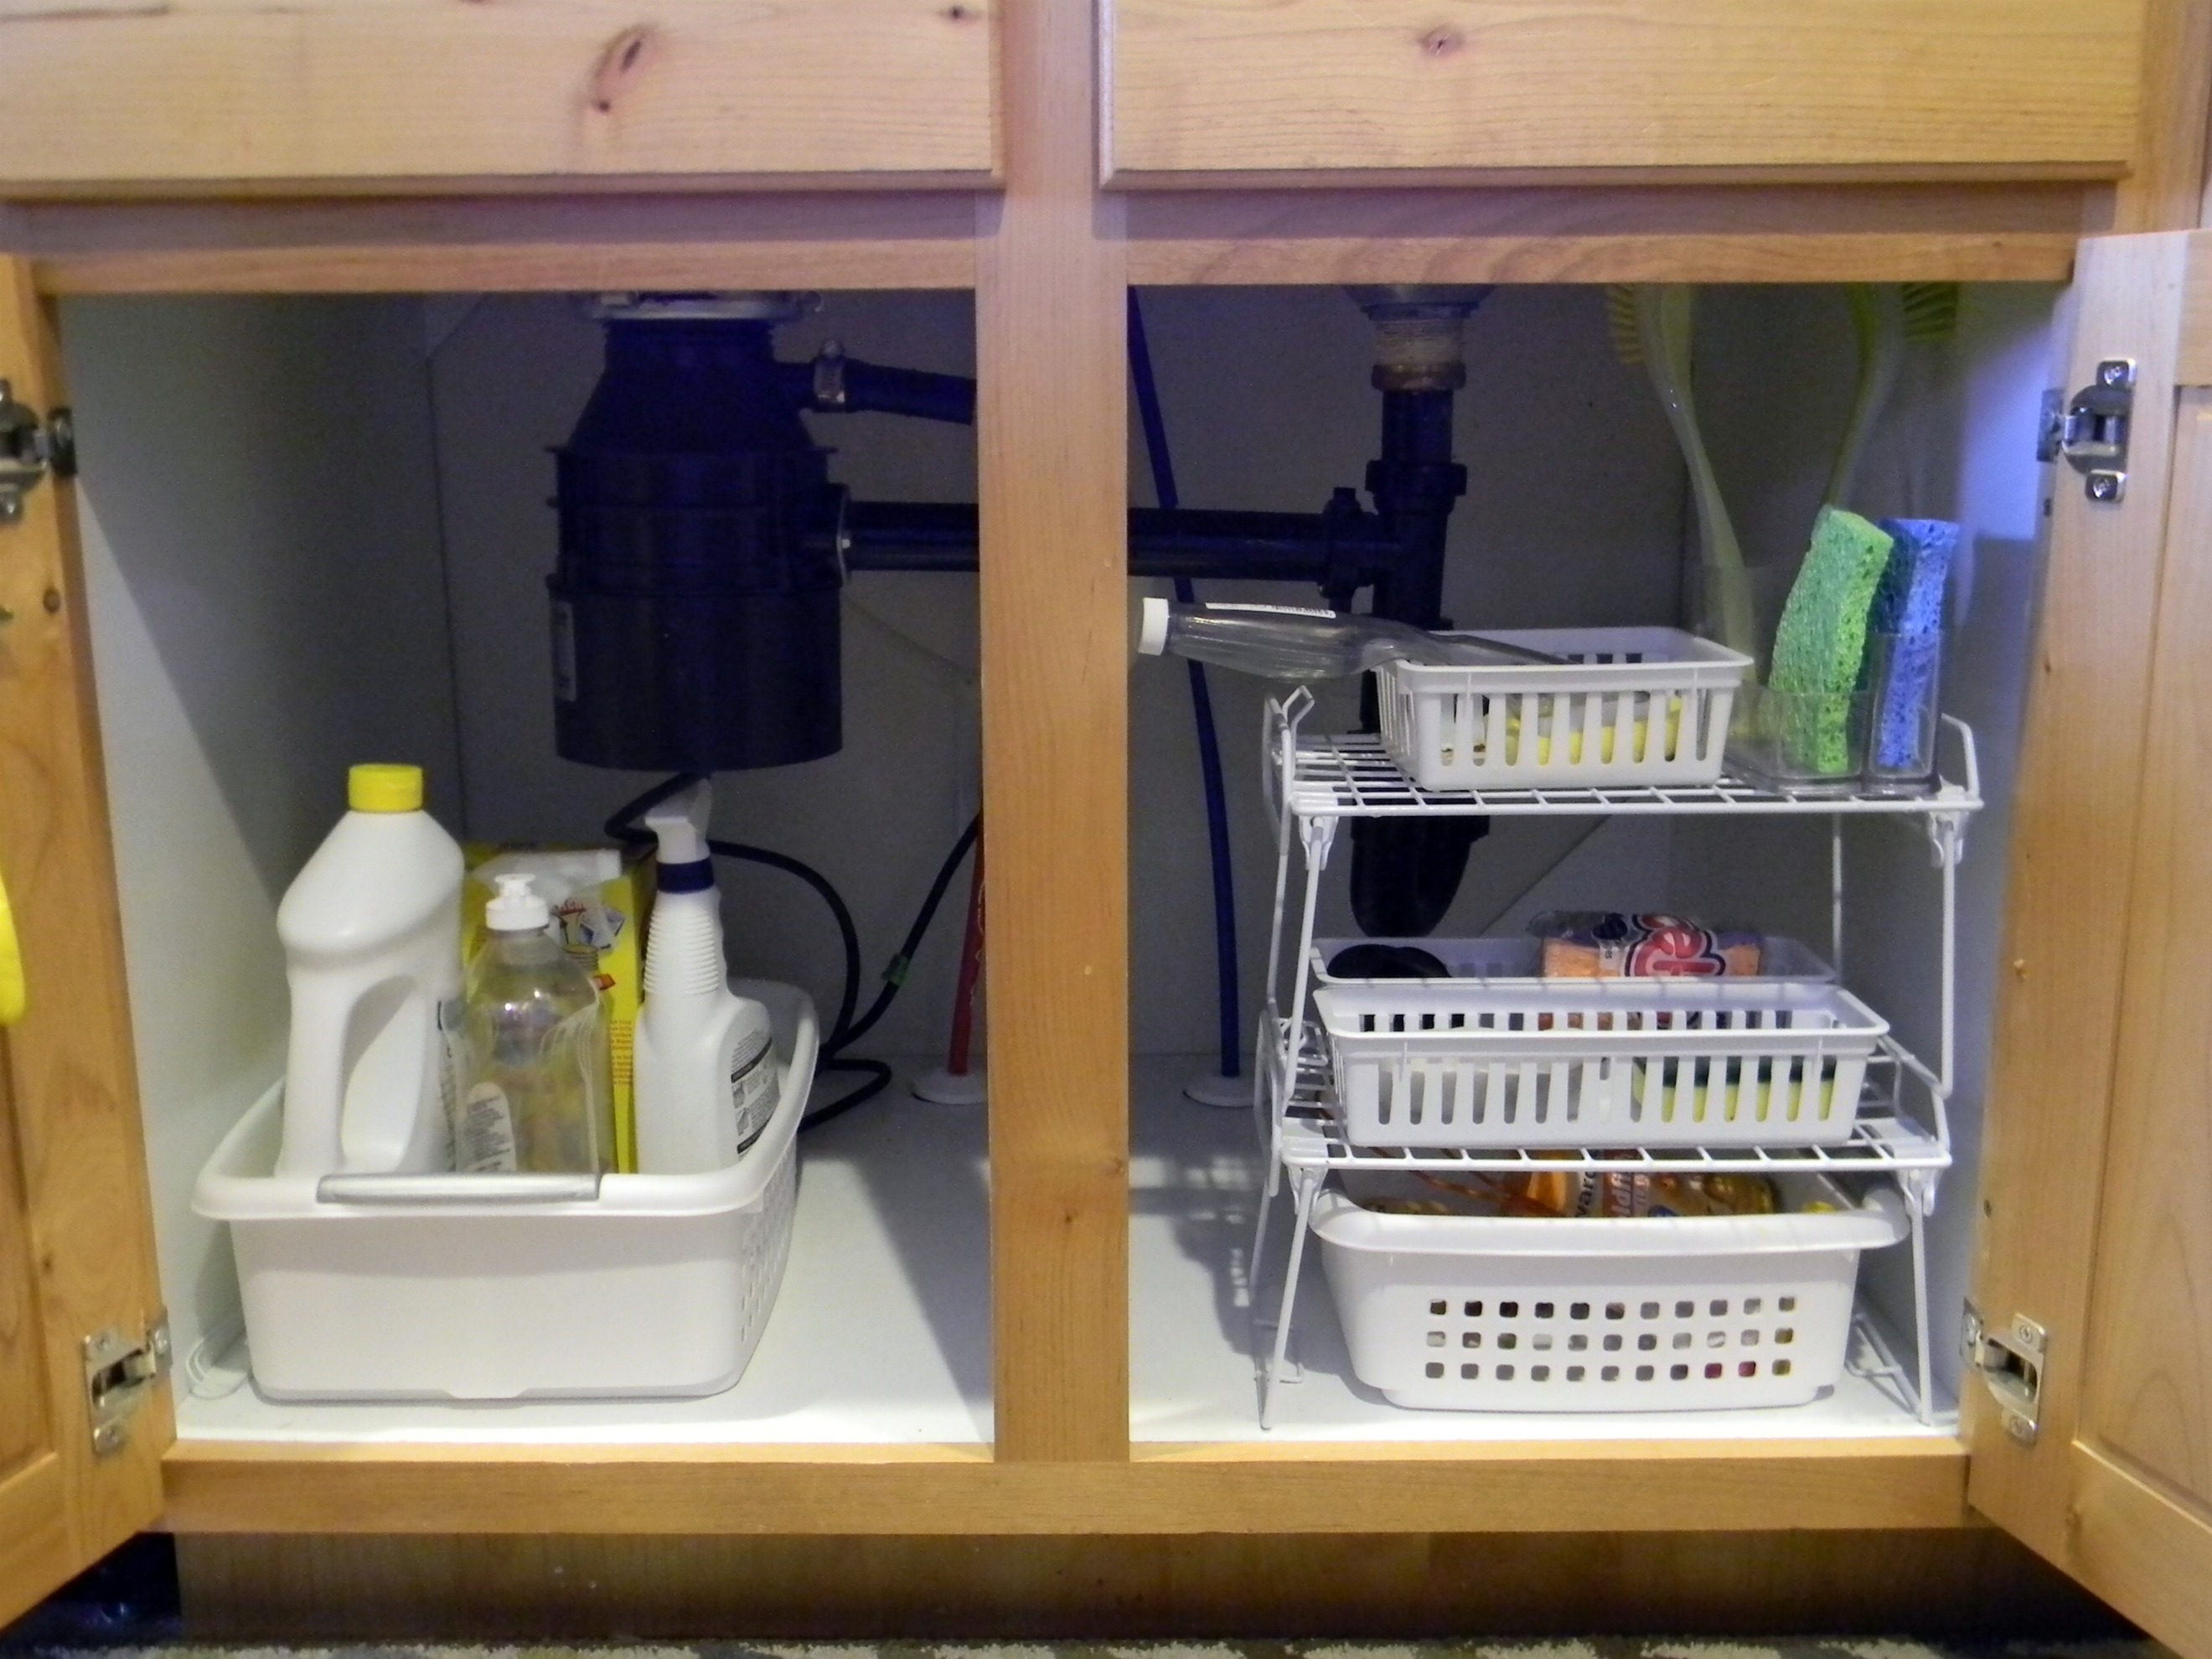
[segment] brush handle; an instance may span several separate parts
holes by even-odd
[[[1754,658],[1759,654],[1758,633],[1744,562],[1698,422],[1692,392],[1692,335],[1695,289],[1688,284],[1645,285],[1637,289],[1636,307],[1638,337],[1649,373],[1684,457],[1697,509],[1705,579],[1717,585],[1722,643]]]
[[[1894,387],[1905,343],[1903,289],[1897,285],[1851,284],[1849,295],[1859,354],[1859,372],[1853,404],[1823,500],[1828,503],[1849,508],[1857,472],[1875,421]]]

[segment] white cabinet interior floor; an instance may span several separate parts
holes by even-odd
[[[614,1401],[285,1403],[264,1400],[240,1375],[245,1348],[235,1346],[198,1381],[179,1380],[179,1436],[186,1440],[483,1443],[979,1443],[991,1437],[990,1340],[983,1113],[979,1109],[922,1103],[896,1090],[802,1137],[799,1200],[790,1255],[780,1295],[753,1359],[735,1388],[706,1399]],[[854,1086],[853,1079],[835,1075],[818,1087],[828,1097]]]
[[[991,1437],[988,1215],[981,1110],[923,1103],[899,1091],[805,1136],[796,1229],[783,1287],[755,1359],[734,1389],[697,1401],[302,1404],[267,1401],[240,1379],[241,1345],[178,1391],[179,1434],[185,1440],[482,1443],[982,1443]],[[1132,1115],[1132,1429],[1139,1442],[1259,1441],[1247,1263],[1261,1162],[1249,1112],[1199,1107],[1182,1097],[1180,1085],[1202,1064],[1194,1057],[1139,1056],[1133,1063]],[[1945,1437],[1950,1419],[1924,1428],[1880,1376],[1850,1373],[1833,1392],[1809,1407],[1761,1411],[1530,1414],[1413,1411],[1394,1407],[1353,1380],[1316,1250],[1307,1253],[1295,1350],[1302,1377],[1287,1389],[1270,1441],[1464,1441]],[[1270,1310],[1278,1284],[1271,1273],[1261,1295]]]
[[[1256,1144],[1251,1113],[1203,1108],[1181,1097],[1180,1085],[1201,1062],[1140,1056],[1134,1064],[1132,1133],[1132,1433],[1140,1442],[1459,1442],[1948,1437],[1955,1431],[1948,1414],[1925,1427],[1915,1419],[1906,1396],[1863,1362],[1873,1358],[1862,1330],[1854,1335],[1854,1358],[1839,1386],[1811,1405],[1766,1410],[1524,1413],[1415,1410],[1396,1407],[1355,1380],[1316,1249],[1305,1252],[1292,1349],[1299,1380],[1283,1388],[1272,1430],[1260,1430],[1250,1290],[1247,1273],[1263,1157]],[[1258,1295],[1261,1317],[1272,1318],[1279,1291],[1290,1197],[1280,1193]]]

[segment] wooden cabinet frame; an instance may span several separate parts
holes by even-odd
[[[995,1442],[991,1448],[544,1448],[182,1445],[170,1449],[153,1491],[151,1451],[167,1439],[165,1407],[141,1420],[130,1462],[96,1478],[120,1493],[52,1550],[10,1554],[0,1524],[0,1601],[162,1513],[167,1525],[203,1533],[993,1535],[1948,1529],[1968,1523],[1965,1443],[1913,1440],[1132,1447],[1127,1425],[1125,291],[1129,283],[2063,279],[2083,232],[2193,221],[2199,190],[2207,52],[2146,101],[2164,125],[2155,164],[2123,188],[2070,185],[1217,191],[1127,196],[1100,192],[1089,108],[1096,85],[1090,9],[1078,0],[1012,0],[1000,11],[1005,191],[981,195],[691,196],[679,198],[0,205],[0,372],[58,402],[50,313],[39,295],[133,292],[570,290],[647,288],[972,289],[977,295],[986,809],[993,824],[993,946],[990,959]],[[110,1121],[133,1117],[118,939],[66,489],[45,489],[33,519],[0,535],[0,601],[62,621],[38,623],[42,702],[14,705],[0,684],[0,857],[52,843],[24,802],[69,816],[77,859],[40,896],[89,907],[94,946],[49,982],[87,1012],[81,1063],[102,1077]],[[34,1236],[70,1207],[63,1178],[38,1159],[63,1097],[43,1091],[43,1039],[26,1032],[9,1042],[12,1147]],[[2164,239],[2162,258],[2189,280],[2175,290],[2179,336],[2191,343],[2184,371],[2211,379],[2212,260],[2196,238]],[[143,1199],[105,1212],[125,1267],[100,1286],[115,1318],[138,1312],[152,1284]],[[2045,655],[2122,648],[2099,623],[2051,621]],[[2087,736],[2047,719],[2038,765],[2063,769]],[[2199,8],[2166,8],[2173,38],[2204,46]],[[0,1465],[0,1523],[27,1467]],[[62,935],[60,916],[27,919],[32,949]],[[2024,994],[2009,1018],[2033,1024],[2039,992]]]

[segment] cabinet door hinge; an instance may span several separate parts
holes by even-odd
[[[2069,401],[2060,388],[2047,389],[2043,397],[2037,449],[2038,459],[2047,462],[2063,459],[2085,477],[2084,490],[2090,501],[2107,504],[2119,502],[2124,494],[2136,366],[2132,359],[2117,358],[2100,362],[2092,384],[2076,392]]]
[[[20,520],[26,495],[50,473],[63,477],[75,475],[73,426],[70,411],[62,408],[42,418],[33,408],[15,400],[9,381],[0,378],[0,527]]]
[[[166,1313],[155,1315],[148,1323],[143,1340],[133,1340],[111,1327],[83,1339],[82,1347],[94,1455],[105,1457],[121,1449],[127,1442],[127,1422],[171,1369],[171,1336]]]
[[[2023,1444],[2033,1445],[2037,1436],[2042,1376],[2047,1357],[2048,1334],[2043,1325],[2018,1313],[2001,1329],[1986,1325],[1977,1307],[1970,1301],[1966,1305],[1961,1354],[1970,1372],[1978,1375],[1998,1406],[2007,1432]]]

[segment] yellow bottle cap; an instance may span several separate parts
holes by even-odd
[[[368,812],[410,812],[422,809],[424,790],[422,769],[414,765],[374,763],[353,765],[349,773],[349,805],[351,810]]]

